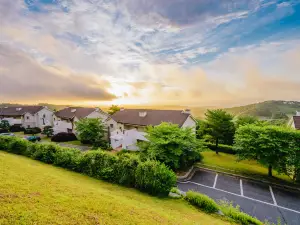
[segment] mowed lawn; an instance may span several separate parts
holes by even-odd
[[[234,155],[223,153],[216,154],[215,152],[211,151],[201,152],[202,156],[203,154],[203,159],[202,163],[197,164],[199,165],[203,165],[206,167],[219,170],[224,170],[222,171],[249,176],[259,179],[263,179],[279,183],[285,183],[289,184],[293,182],[291,178],[286,175],[282,174],[278,174],[277,172],[273,170],[273,178],[268,177],[268,169],[260,164],[253,160],[249,160],[237,161],[237,157]]]
[[[0,224],[112,224],[194,224],[225,225],[229,223],[214,215],[209,215],[199,211],[192,206],[182,200],[178,200],[166,198],[162,199],[144,194],[133,189],[111,184],[91,178],[86,176],[32,160],[22,156],[10,154],[0,151]]]

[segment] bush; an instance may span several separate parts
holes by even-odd
[[[43,129],[42,134],[46,135],[48,137],[52,137],[53,135],[53,131],[54,133],[52,126],[45,126]]]
[[[51,141],[56,142],[65,142],[77,140],[77,139],[74,133],[61,132],[55,135],[51,138]]]
[[[8,146],[11,142],[15,140],[17,138],[10,136],[0,136],[0,150],[8,150]]]
[[[27,149],[28,143],[28,141],[18,138],[13,138],[7,146],[8,153],[9,152],[17,154],[24,155]]]
[[[171,188],[175,186],[177,178],[174,172],[168,168],[163,164],[162,164],[157,161],[146,161],[139,164],[136,170],[135,178],[136,180],[136,187],[143,191],[145,191],[153,195],[161,195],[166,196],[170,193]]]
[[[202,210],[208,213],[213,213],[218,211],[219,209],[219,207],[217,203],[212,199],[205,195],[191,191],[187,191],[185,199],[193,205]]]
[[[3,133],[9,133],[9,130],[5,128],[0,128],[0,134]]]
[[[24,130],[24,134],[36,134],[41,133],[41,129],[39,127],[36,127],[32,128],[27,128]]]
[[[20,125],[15,125],[17,124],[10,126],[10,132],[23,132],[26,130]]]
[[[81,170],[80,169],[79,167],[82,154],[81,154],[80,150],[76,149],[69,148],[59,147],[56,152],[53,164],[70,170],[77,171],[77,172]]]
[[[215,144],[209,143],[205,143],[206,146],[210,149],[214,151],[218,150],[218,152],[221,152],[229,154],[234,154],[235,156],[236,152],[233,148],[233,146],[221,144],[218,145],[218,148],[216,148]]]
[[[251,225],[249,224],[258,225],[263,225],[264,223],[253,217],[245,213],[241,212],[239,207],[238,205],[235,207],[230,203],[221,200],[220,203],[220,207],[225,216],[226,216],[243,225]]]
[[[56,158],[56,154],[58,150],[60,147],[54,144],[35,144],[38,146],[35,148],[35,152],[32,154],[32,158],[33,158],[40,161],[44,162],[48,164],[53,164]]]

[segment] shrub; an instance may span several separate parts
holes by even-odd
[[[9,130],[5,128],[0,128],[0,134],[3,133],[9,133]]]
[[[24,155],[27,149],[28,143],[28,141],[18,138],[13,138],[10,142],[7,147],[8,152],[14,153],[17,154]]]
[[[58,151],[59,146],[58,146],[54,144],[37,144],[38,146],[35,150],[35,151],[32,156],[32,158],[49,164],[53,164],[55,160],[57,151]]]
[[[57,147],[57,150],[55,154],[54,161],[54,165],[58,166],[71,170],[76,171],[80,171],[80,169],[78,168],[80,164],[81,154],[80,150],[76,149],[60,147]]]
[[[10,143],[11,142],[17,138],[10,136],[0,136],[0,149],[3,150],[8,150],[8,146]]]
[[[77,140],[77,139],[74,133],[61,132],[55,135],[51,138],[51,141],[56,142],[65,142]]]
[[[221,152],[231,154],[236,154],[236,152],[233,148],[233,146],[220,144],[219,144],[217,149],[215,145],[216,144],[209,143],[205,143],[206,146],[210,149],[214,151],[218,150],[218,152]]]
[[[258,225],[263,225],[264,223],[253,217],[245,213],[241,212],[239,207],[238,205],[235,207],[230,203],[221,200],[219,203],[221,209],[225,216],[226,216],[232,219],[237,222],[241,223],[243,225],[251,225],[249,224]]]
[[[52,127],[50,126],[45,126],[42,132],[42,134],[46,135],[48,137],[52,137],[53,136],[53,132],[54,132]]]
[[[28,142],[28,144],[26,152],[25,151],[24,155],[29,157],[34,158],[33,156],[38,149],[39,149],[40,145],[38,144],[36,144]]]
[[[20,125],[15,125],[17,124],[10,126],[10,132],[23,132],[26,130]]]
[[[202,210],[208,213],[213,213],[218,211],[219,209],[219,207],[217,203],[212,199],[205,195],[191,191],[187,191],[185,199],[193,205]]]
[[[36,134],[41,133],[41,129],[39,127],[36,127],[32,128],[27,128],[24,130],[24,134]]]
[[[167,196],[172,187],[175,186],[177,178],[174,172],[168,168],[163,164],[162,164],[157,161],[146,161],[139,164],[136,170],[135,178],[136,180],[136,187],[143,191],[147,192],[153,195],[160,195]]]

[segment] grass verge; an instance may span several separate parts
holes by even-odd
[[[11,154],[0,151],[0,163],[1,167],[0,174],[0,224],[199,224],[226,225],[230,223],[223,220],[217,216],[209,215],[199,211],[181,199],[162,199],[149,196],[133,189],[111,184],[91,178],[86,176],[32,160],[25,157]]]

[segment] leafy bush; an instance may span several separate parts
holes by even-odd
[[[226,216],[232,219],[237,222],[241,223],[243,225],[251,225],[249,224],[258,225],[263,225],[264,223],[253,217],[245,213],[241,212],[239,207],[238,205],[235,207],[230,203],[221,200],[219,203],[221,209],[225,216]]]
[[[80,171],[79,167],[82,154],[81,154],[80,150],[76,149],[69,148],[59,147],[56,152],[53,164],[61,167],[75,171]]]
[[[0,149],[3,150],[8,150],[8,146],[10,143],[11,142],[16,139],[14,138],[16,137],[6,136],[0,136]]]
[[[0,129],[6,130],[10,130],[9,129],[10,126],[8,121],[6,120],[1,120],[0,123]]]
[[[191,191],[187,191],[185,199],[193,205],[202,210],[209,213],[213,213],[218,211],[219,209],[219,207],[217,203],[212,199],[205,195]]]
[[[234,154],[232,155],[236,154],[236,152],[233,147],[234,146],[219,144],[217,149],[216,146],[217,145],[210,143],[205,143],[206,146],[210,149],[214,151],[218,150],[218,152],[221,152],[229,154]]]
[[[39,127],[36,127],[32,128],[27,128],[24,130],[24,134],[36,134],[41,133],[41,129]]]
[[[53,135],[53,131],[54,133],[52,126],[45,126],[42,132],[42,134],[46,135],[48,137],[52,137]]]
[[[28,143],[28,141],[18,138],[13,138],[10,142],[7,147],[8,151],[9,152],[17,154],[24,155],[27,149]]]
[[[38,144],[38,146],[35,150],[34,155],[33,153],[32,158],[49,164],[53,164],[56,158],[56,154],[58,150],[60,147],[54,144]]]
[[[162,195],[167,196],[172,187],[175,186],[177,178],[174,172],[168,168],[163,164],[161,164],[157,161],[147,161],[139,164],[136,170],[135,178],[136,180],[136,187],[153,195]]]
[[[77,140],[77,139],[75,135],[76,134],[64,132],[61,132],[55,135],[51,138],[51,141],[56,142],[65,142]]]
[[[9,133],[9,130],[4,128],[0,128],[0,134],[3,133]]]
[[[9,130],[12,132],[24,132],[25,131],[25,127],[24,129],[21,125],[15,125],[17,124],[10,126]]]

